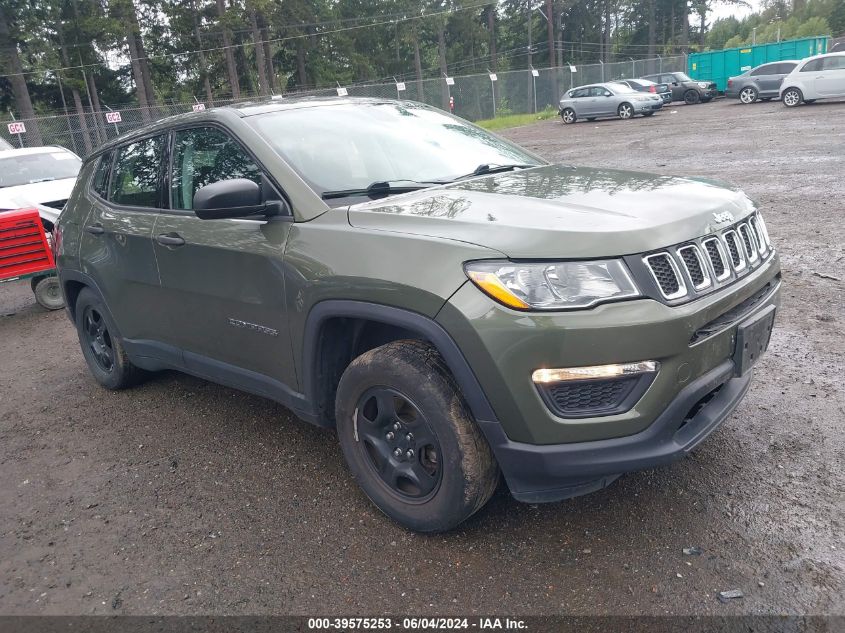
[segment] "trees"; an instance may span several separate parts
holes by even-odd
[[[215,101],[362,81],[378,81],[395,77],[410,83],[408,96],[423,99],[424,79],[450,75],[557,65],[620,61],[751,42],[754,27],[758,42],[790,37],[845,30],[844,0],[768,0],[763,10],[744,19],[727,18],[708,23],[715,2],[745,2],[740,0],[453,0],[225,0],[0,0],[0,103],[25,119],[66,104],[84,131],[77,141],[85,149],[104,139],[99,111],[101,97],[112,105],[137,104],[146,120],[156,117],[158,103],[201,99],[210,105]],[[443,83],[441,105],[447,108],[449,91]]]

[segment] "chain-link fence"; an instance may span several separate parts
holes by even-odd
[[[344,87],[350,96],[382,98],[399,98],[419,101],[448,110],[453,98],[455,114],[472,121],[510,114],[526,114],[556,106],[562,93],[574,86],[663,72],[686,71],[685,55],[669,57],[542,69],[498,72],[494,82],[487,73],[411,81],[404,84],[404,91],[395,82],[348,85]],[[8,118],[0,122],[0,136],[16,147],[34,146],[40,144],[65,146],[83,157],[105,141],[160,118],[192,111],[196,103],[174,103],[143,109],[135,105],[107,108],[97,113],[86,107],[83,114],[77,114],[74,109],[26,120]],[[285,96],[337,96],[338,88],[325,88],[285,94]],[[233,99],[222,99],[203,104],[208,107],[232,104]],[[18,134],[11,133],[9,123],[22,123],[26,130]]]

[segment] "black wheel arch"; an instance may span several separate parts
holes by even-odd
[[[305,398],[313,406],[319,426],[334,426],[334,399],[340,376],[352,360],[366,351],[395,340],[410,339],[426,341],[438,350],[456,381],[468,406],[476,420],[495,421],[496,417],[471,367],[455,342],[442,326],[429,317],[406,309],[354,300],[325,300],[313,306],[307,317],[302,348],[301,373]]]

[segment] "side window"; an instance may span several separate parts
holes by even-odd
[[[142,207],[159,208],[161,197],[161,168],[164,140],[165,136],[158,136],[139,141],[118,149],[111,179],[109,200],[116,204]]]
[[[795,63],[780,63],[778,65],[777,74],[789,74],[795,69],[796,65]]]
[[[593,87],[591,90],[591,96],[598,97],[607,96],[611,94],[608,90],[602,87]]]
[[[845,70],[845,56],[832,56],[823,59],[823,64],[822,66],[823,70]]]
[[[661,75],[661,83],[666,83],[671,85],[672,83],[676,82],[676,77],[675,79],[674,75],[668,74],[664,74],[666,75]]]
[[[822,70],[822,64],[825,58],[820,58],[811,61],[807,63],[802,67],[801,72],[816,72]]]
[[[776,65],[772,64],[761,66],[756,69],[752,71],[751,76],[757,76],[775,74],[776,70]]]
[[[261,171],[238,143],[228,135],[219,129],[208,127],[176,131],[174,139],[171,182],[171,199],[172,209],[192,210],[193,198],[198,189],[206,185],[223,180],[245,178],[261,184]]]
[[[105,199],[108,193],[107,189],[112,160],[112,153],[108,152],[100,157],[95,170],[91,186],[94,191],[100,196]]]

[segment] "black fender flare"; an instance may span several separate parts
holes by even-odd
[[[306,399],[316,405],[318,390],[318,357],[320,332],[325,320],[340,317],[365,319],[399,327],[412,331],[435,346],[453,375],[476,421],[493,422],[497,419],[478,380],[460,349],[447,331],[433,319],[421,314],[400,308],[355,300],[324,300],[313,306],[307,316],[303,342],[303,385]]]

